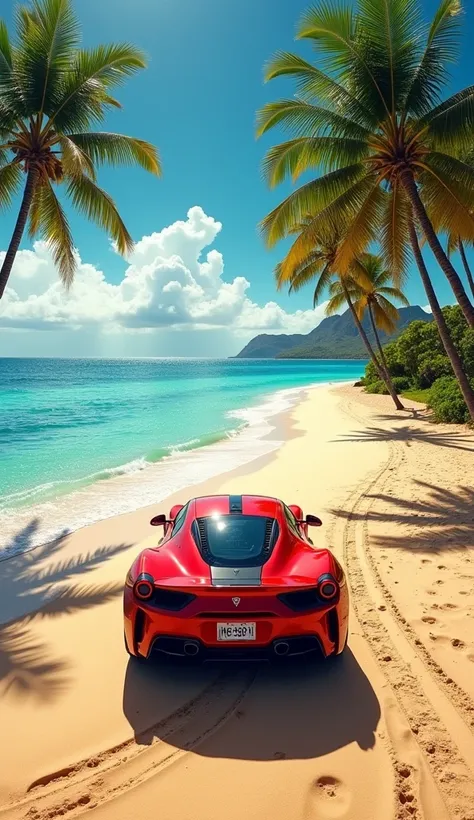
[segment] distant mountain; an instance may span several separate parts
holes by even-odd
[[[300,358],[323,359],[352,358],[367,358],[367,352],[355,326],[349,309],[343,315],[327,317],[309,334],[279,335],[261,334],[252,339],[235,358]],[[433,318],[418,306],[400,307],[397,329],[392,336],[380,333],[382,343],[396,338],[406,326],[415,320],[430,322]],[[374,342],[369,316],[365,316],[363,325],[371,342]]]
[[[308,339],[308,335],[300,334],[287,335],[285,334],[274,335],[268,334],[260,334],[252,339],[235,358],[275,358],[285,351],[297,346],[304,344]]]

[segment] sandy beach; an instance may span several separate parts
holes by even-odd
[[[284,442],[276,451],[154,505],[83,528],[52,545],[36,548],[0,562],[0,820],[72,818],[86,812],[101,820],[123,820],[153,816],[166,820],[379,820],[421,819],[474,820],[474,434],[463,427],[431,425],[420,405],[406,400],[406,411],[395,412],[388,397],[364,395],[357,387],[318,387],[279,421],[276,437]],[[130,661],[123,648],[121,594],[125,573],[144,542],[156,544],[157,534],[148,525],[151,516],[188,497],[214,492],[275,494],[324,519],[316,538],[333,549],[348,573],[352,605],[349,646],[339,664],[292,664],[285,667],[213,665],[184,669],[170,664],[143,668]]]

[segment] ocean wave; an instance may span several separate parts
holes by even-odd
[[[267,436],[274,427],[268,420],[294,406],[302,395],[317,384],[284,389],[268,395],[257,405],[228,411],[227,417],[239,423],[234,427],[153,451],[145,455],[118,466],[102,470],[74,481],[48,483],[3,498],[4,505],[0,510],[0,557],[9,556],[49,541],[94,522],[162,501],[172,494],[248,463],[277,449],[282,442]],[[28,507],[7,509],[5,503],[31,503]],[[34,532],[30,532],[32,520],[39,522]],[[42,493],[51,497],[45,500],[35,500]],[[21,536],[22,530],[29,533],[27,543]],[[59,496],[61,488],[71,490]],[[54,504],[50,500],[55,493]]]

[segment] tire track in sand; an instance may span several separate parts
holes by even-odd
[[[369,516],[375,501],[371,494],[382,489],[390,474],[400,463],[403,457],[401,446],[395,442],[388,442],[389,456],[382,467],[350,495],[345,507],[347,517],[341,532],[344,558],[352,593],[352,604],[364,635],[393,691],[399,708],[406,718],[423,756],[423,763],[428,766],[451,818],[458,820],[474,820],[474,737],[471,731],[472,719],[472,701],[461,688],[447,682],[446,677],[427,651],[420,652],[413,631],[397,608],[392,595],[380,577],[370,552],[368,529]],[[396,764],[399,808],[396,817],[416,817],[418,812],[416,797],[402,781],[414,780],[416,772],[412,771],[410,776]],[[343,410],[357,421],[366,424],[367,420],[358,416],[350,405]],[[423,796],[418,781],[418,796],[424,816],[430,817],[423,809]]]
[[[32,783],[25,798],[2,808],[0,812],[1,820],[20,816],[33,820],[48,820],[66,815],[71,818],[85,810],[96,807],[139,785],[192,750],[221,727],[235,712],[255,680],[258,670],[254,667],[236,671],[229,668],[219,674],[209,686],[177,710],[133,739],[76,763],[65,769],[46,775]],[[140,745],[140,737],[153,737],[147,746]]]

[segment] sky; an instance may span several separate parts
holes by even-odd
[[[270,191],[261,177],[261,162],[267,148],[284,137],[275,130],[260,140],[255,139],[255,111],[265,103],[294,93],[290,80],[263,82],[263,65],[277,49],[294,50],[309,58],[308,43],[294,43],[295,26],[309,0],[104,0],[76,0],[75,7],[82,24],[84,45],[126,40],[141,46],[148,55],[149,67],[131,79],[118,93],[124,110],[113,112],[102,127],[150,140],[160,149],[164,174],[159,180],[136,168],[101,169],[98,182],[112,194],[137,245],[133,256],[125,261],[115,252],[108,237],[77,214],[69,213],[79,261],[76,284],[67,295],[59,284],[47,247],[24,238],[5,297],[0,304],[0,355],[91,356],[225,356],[234,354],[258,332],[309,332],[324,316],[324,304],[313,311],[311,289],[290,296],[275,289],[272,270],[283,254],[284,244],[268,252],[257,230],[258,222],[291,190],[288,183]],[[451,91],[474,82],[474,57],[468,45],[474,34],[474,9],[467,8],[460,64],[452,69]],[[425,255],[442,304],[452,302],[451,292],[428,251]],[[0,257],[8,244],[16,216],[14,209],[0,213]],[[405,291],[412,304],[427,304],[416,270],[412,271]],[[2,0],[0,13],[10,25],[13,2]],[[437,2],[422,0],[426,14],[433,15]]]

